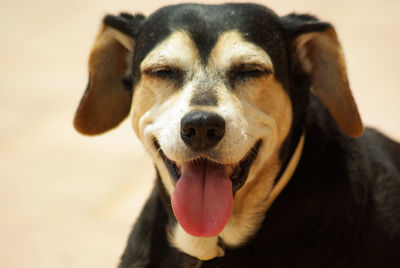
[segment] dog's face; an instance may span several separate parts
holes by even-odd
[[[140,46],[138,48],[139,57],[143,57],[138,66],[140,73],[133,97],[133,111],[133,125],[136,133],[154,159],[168,193],[172,196],[172,205],[175,214],[183,228],[191,234],[199,236],[215,236],[222,230],[232,211],[234,205],[232,193],[240,192],[245,184],[250,184],[262,167],[271,162],[271,157],[276,157],[280,147],[291,126],[292,110],[288,94],[275,74],[277,71],[266,45],[269,45],[281,72],[286,65],[283,38],[273,20],[268,26],[273,35],[267,36],[258,44],[250,40],[256,40],[261,31],[246,32],[237,25],[237,18],[242,19],[241,25],[249,25],[252,19],[250,9],[223,8],[219,10],[201,7],[184,7],[177,12],[162,11],[149,19],[143,27],[153,28],[155,23],[165,26],[161,31],[164,35],[149,52]],[[198,16],[201,10],[208,13],[207,17]],[[235,16],[227,16],[235,11],[242,14]],[[208,226],[208,222],[213,222],[213,226]],[[145,44],[148,37],[143,36]]]
[[[118,17],[108,16],[94,46],[90,61],[90,83],[74,121],[77,129],[86,134],[97,134],[117,125],[129,112],[131,97],[125,87],[133,88],[132,111],[132,125],[138,137],[153,159],[167,192],[171,197],[172,208],[180,226],[190,235],[204,237],[220,236],[228,244],[237,245],[255,231],[265,212],[265,204],[284,161],[288,156],[283,148],[291,145],[291,133],[307,104],[309,96],[309,87],[311,82],[315,93],[328,108],[340,127],[350,135],[357,136],[362,128],[348,85],[341,49],[334,31],[329,24],[318,22],[314,17],[291,15],[281,18],[265,7],[245,4],[231,4],[218,6],[182,5],[163,8],[148,18],[123,14]]]

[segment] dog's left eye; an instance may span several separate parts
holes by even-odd
[[[253,70],[242,70],[238,71],[235,75],[237,76],[234,78],[239,79],[245,79],[249,78],[258,77],[264,74],[266,74],[261,70],[255,69]]]

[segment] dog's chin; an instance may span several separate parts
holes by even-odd
[[[257,157],[262,141],[258,140],[253,146],[245,155],[242,160],[235,164],[223,164],[209,158],[205,155],[200,156],[185,163],[180,163],[172,160],[166,156],[156,139],[154,139],[154,145],[160,156],[163,160],[166,167],[175,186],[183,174],[181,170],[183,165],[189,163],[195,163],[203,165],[216,166],[220,167],[226,170],[230,173],[229,177],[232,182],[232,192],[234,193],[240,189],[244,185],[246,181],[251,167]]]

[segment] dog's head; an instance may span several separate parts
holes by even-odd
[[[194,236],[216,236],[235,224],[246,229],[263,214],[265,202],[285,159],[290,157],[283,148],[291,142],[293,130],[307,106],[311,90],[327,108],[339,127],[350,136],[358,136],[362,131],[362,125],[349,88],[342,51],[335,32],[330,24],[320,22],[312,16],[292,14],[281,18],[263,6],[248,4],[228,4],[219,6],[185,5],[165,7],[147,18],[140,15],[107,16],[96,39],[89,61],[90,81],[75,117],[75,128],[86,135],[98,134],[117,126],[129,113],[132,104],[132,122],[135,133],[153,158],[167,192],[171,197],[172,208],[178,221],[185,231]],[[248,210],[258,212],[246,214]]]

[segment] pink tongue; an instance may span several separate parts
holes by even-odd
[[[205,237],[216,236],[224,227],[232,212],[233,204],[232,183],[224,166],[217,166],[205,161],[197,163],[184,164],[181,168],[182,175],[179,179],[171,199],[172,207],[175,215],[179,223],[186,232],[191,235]]]

